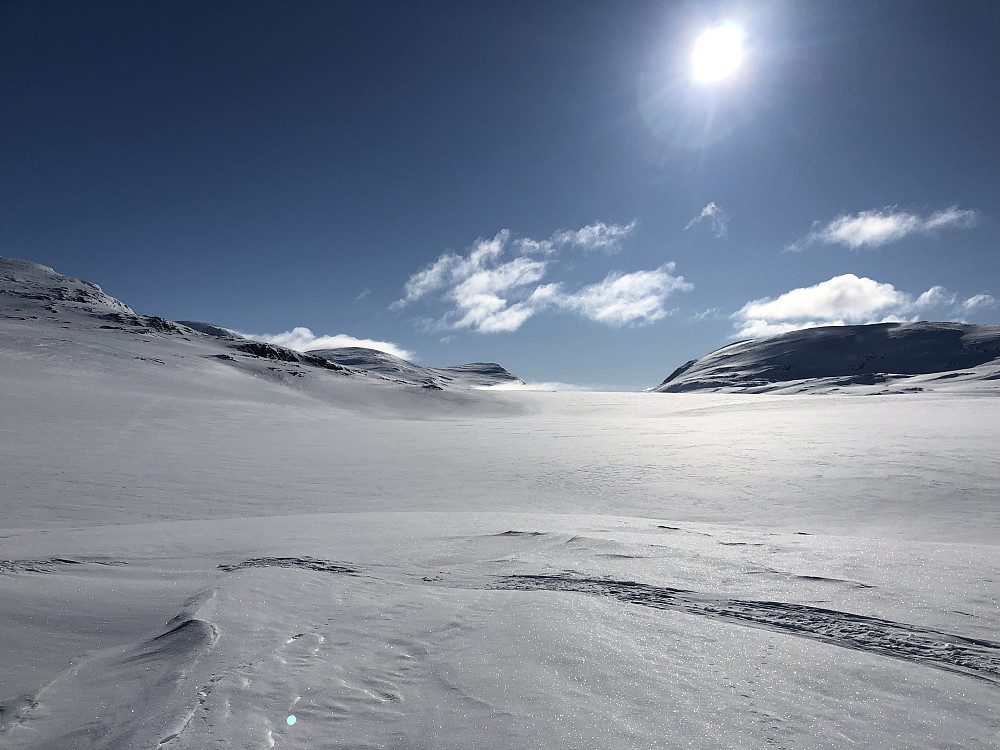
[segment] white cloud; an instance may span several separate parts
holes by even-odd
[[[966,209],[960,209],[956,206],[952,206],[947,209],[933,213],[924,223],[923,231],[931,231],[942,228],[968,228],[975,225],[978,217],[975,211]]]
[[[954,304],[956,296],[948,292],[944,287],[936,285],[932,287],[918,297],[914,302],[914,307],[919,309]]]
[[[432,292],[438,291],[449,286],[458,280],[465,279],[487,266],[494,259],[503,253],[508,242],[510,234],[509,230],[501,230],[491,239],[480,238],[475,242],[467,256],[463,257],[454,253],[446,252],[427,268],[411,276],[404,286],[405,297],[394,302],[390,307],[396,310]]]
[[[839,244],[857,250],[863,247],[877,247],[896,241],[913,234],[926,234],[942,229],[973,227],[978,217],[975,211],[953,206],[924,217],[889,206],[879,210],[863,211],[855,215],[841,215],[825,225],[814,229],[807,235],[788,246],[786,250],[799,251],[818,243],[830,245]]]
[[[508,262],[500,263],[491,268],[484,268],[475,263],[477,269],[446,292],[445,297],[455,304],[452,326],[456,328],[474,328],[482,332],[507,332],[516,330],[535,312],[522,303],[508,304],[508,297],[513,293],[541,279],[547,267],[547,262],[534,260],[523,256]]]
[[[347,347],[362,347],[382,351],[407,360],[413,360],[414,353],[404,349],[393,343],[355,337],[345,334],[317,336],[307,327],[297,327],[280,334],[240,334],[247,338],[273,344],[302,352],[319,349],[327,349]]]
[[[962,302],[962,306],[965,310],[970,311],[976,309],[988,309],[1000,306],[1000,301],[988,294],[978,294],[969,298]]]
[[[515,244],[519,252],[523,254],[536,254],[549,255],[555,252],[557,248],[556,244],[550,240],[535,240],[527,238],[522,238],[515,241]]]
[[[619,252],[621,248],[621,242],[633,232],[638,222],[634,220],[627,225],[607,224],[600,222],[572,231],[562,231],[553,235],[551,243],[558,246],[566,245],[587,251],[597,250],[612,254]]]
[[[860,278],[852,274],[845,274],[810,287],[794,289],[774,299],[764,298],[748,302],[739,313],[744,318],[759,318],[773,320],[790,320],[814,317],[831,320],[841,318],[850,320],[867,318],[880,311],[895,307],[904,301],[904,295],[896,291],[892,285],[880,283],[868,278]]]
[[[558,285],[549,285],[536,290],[535,300],[544,303],[550,303],[562,308],[572,310],[592,320],[615,326],[630,324],[648,324],[661,319],[669,314],[664,305],[670,294],[675,291],[688,291],[694,287],[681,277],[673,275],[674,263],[668,263],[657,269],[630,273],[610,272],[603,281],[586,286],[572,293],[563,293]]]
[[[721,238],[727,234],[729,223],[729,217],[727,213],[718,207],[716,203],[712,201],[703,208],[697,217],[692,218],[684,228],[685,231],[703,223],[716,238]]]
[[[738,338],[756,338],[809,327],[909,321],[918,319],[918,315],[937,308],[946,317],[957,315],[960,306],[956,305],[957,297],[940,286],[934,286],[916,297],[896,289],[893,285],[846,273],[813,286],[794,289],[775,298],[766,298],[750,301],[733,316]]]
[[[612,253],[637,225],[634,221],[627,225],[596,223],[577,230],[556,232],[549,240],[518,239],[512,241],[508,230],[503,230],[490,239],[480,238],[462,255],[447,251],[426,268],[412,275],[404,286],[404,296],[390,306],[398,310],[418,300],[446,303],[448,308],[440,318],[423,321],[426,329],[433,330],[471,329],[481,333],[513,332],[541,311],[553,307],[576,312],[585,317],[611,325],[651,323],[667,315],[664,302],[673,291],[690,289],[691,285],[673,274],[673,263],[653,270],[628,273],[610,272],[603,281],[566,292],[562,282],[539,284],[553,267],[553,255],[562,249],[600,250]]]

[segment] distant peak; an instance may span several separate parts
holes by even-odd
[[[382,351],[360,347],[345,347],[332,349],[315,350],[310,352],[342,366],[380,378],[402,383],[438,389],[459,388],[471,388],[509,383],[522,383],[524,382],[496,363],[475,363],[439,368],[418,365]]]

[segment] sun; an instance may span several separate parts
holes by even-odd
[[[712,83],[723,80],[735,72],[740,66],[744,58],[742,29],[734,24],[723,24],[707,30],[697,38],[691,56],[691,67],[694,80],[700,83]]]

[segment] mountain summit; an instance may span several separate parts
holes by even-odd
[[[57,315],[60,309],[94,314],[111,313],[136,315],[127,305],[108,295],[96,284],[60,274],[49,267],[29,261],[0,257],[0,314],[27,320],[46,314]]]
[[[716,391],[758,393],[768,392],[803,393],[831,392],[848,388],[865,392],[901,392],[972,386],[1000,390],[1000,326],[974,325],[955,323],[917,322],[809,328],[775,336],[730,344],[679,367],[658,386],[649,390],[656,392]]]

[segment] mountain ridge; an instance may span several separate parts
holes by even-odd
[[[732,343],[677,367],[663,382],[647,391],[671,393],[699,391],[745,392],[750,393],[781,392],[788,393],[829,392],[850,388],[867,392],[901,392],[942,388],[946,384],[981,382],[985,385],[1000,380],[1000,327],[947,322],[914,322],[808,328],[769,337]]]
[[[371,349],[325,350],[302,352],[246,337],[233,330],[215,324],[188,320],[172,321],[156,316],[140,315],[126,304],[107,294],[95,283],[64,275],[47,266],[26,260],[0,257],[0,320],[23,326],[33,327],[35,331],[22,330],[17,340],[23,342],[36,338],[44,331],[73,328],[81,332],[80,344],[86,338],[88,348],[109,351],[110,337],[124,333],[138,335],[144,344],[166,336],[175,341],[170,357],[195,355],[213,360],[257,377],[289,383],[322,370],[392,384],[439,390],[469,389],[505,383],[524,383],[496,363],[473,363],[445,368],[428,368]],[[159,362],[168,357],[166,352],[131,352],[136,360]],[[127,340],[119,339],[119,354],[135,349],[136,337],[131,335]],[[342,359],[352,359],[357,366],[341,364]]]
[[[506,383],[519,384],[525,383],[497,363],[478,362],[440,368],[421,366],[386,352],[362,347],[342,347],[342,348],[310,350],[309,353],[348,368],[386,378],[394,381],[420,385],[427,388],[442,389],[458,384],[467,387],[487,387]]]

